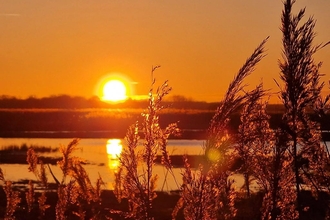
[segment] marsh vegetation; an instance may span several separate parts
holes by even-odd
[[[59,149],[62,154],[61,160],[57,163],[62,172],[62,176],[56,176],[47,172],[46,165],[38,156],[37,151],[32,147],[27,150],[27,161],[29,165],[29,171],[34,173],[37,181],[42,186],[42,190],[36,194],[34,184],[31,180],[24,192],[15,189],[11,181],[6,179],[1,170],[0,177],[6,201],[3,215],[5,219],[25,218],[30,219],[128,219],[274,219],[330,219],[330,155],[322,141],[320,122],[328,112],[327,104],[329,97],[322,97],[321,92],[324,86],[319,70],[322,64],[314,61],[314,54],[328,44],[314,45],[314,18],[309,18],[301,24],[306,9],[300,10],[296,15],[291,12],[295,1],[285,0],[282,15],[282,57],[279,62],[280,76],[276,82],[280,91],[278,95],[284,107],[281,116],[281,122],[274,127],[270,127],[270,116],[267,110],[267,91],[262,84],[256,85],[255,89],[247,90],[244,81],[253,71],[265,55],[265,48],[268,38],[261,42],[235,75],[209,123],[206,135],[202,158],[197,168],[193,168],[189,157],[183,157],[182,184],[176,194],[166,194],[155,191],[158,175],[153,171],[158,155],[169,176],[172,175],[173,165],[166,146],[169,136],[181,135],[179,127],[176,123],[165,125],[160,123],[164,107],[162,99],[170,93],[171,89],[167,82],[157,87],[153,74],[158,67],[153,68],[148,103],[139,120],[129,126],[126,136],[127,144],[119,158],[120,166],[116,173],[115,188],[111,193],[102,190],[103,181],[101,175],[96,182],[92,183],[81,159],[73,155],[80,142],[76,139]],[[243,174],[245,183],[242,189],[235,189],[233,175],[237,173]],[[232,132],[230,122],[233,115],[240,114],[237,132]],[[260,187],[256,193],[250,190],[252,180]],[[50,188],[48,178],[54,179],[56,183],[55,188]],[[140,150],[138,146],[140,138],[144,147]],[[48,201],[52,195],[52,202]]]

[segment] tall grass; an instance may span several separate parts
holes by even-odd
[[[256,219],[305,219],[317,216],[321,219],[330,218],[330,156],[321,143],[320,120],[326,111],[326,105],[329,97],[321,98],[321,91],[324,87],[319,70],[321,63],[315,63],[313,56],[316,52],[327,44],[313,45],[315,20],[311,18],[299,25],[305,13],[304,9],[299,11],[297,15],[292,15],[292,7],[295,1],[285,0],[282,15],[283,50],[282,59],[279,63],[281,83],[277,82],[280,89],[280,97],[284,106],[282,124],[278,127],[271,129],[269,123],[270,117],[267,113],[267,103],[263,99],[266,93],[261,84],[251,91],[246,91],[244,81],[252,72],[265,55],[264,48],[268,38],[257,47],[232,80],[210,123],[207,138],[203,147],[204,159],[196,169],[192,168],[187,156],[183,156],[182,184],[179,191],[180,197],[172,213],[172,219],[182,218],[191,220],[212,219],[237,219],[240,213],[245,213],[237,206],[243,197],[247,201],[252,201],[254,192],[250,188],[252,179],[258,184],[260,197],[260,210],[251,218]],[[115,194],[121,208],[108,207],[107,212],[103,209],[101,196],[103,182],[100,176],[94,186],[83,166],[84,161],[73,154],[78,149],[79,139],[74,139],[66,146],[61,146],[62,159],[57,164],[62,172],[62,177],[56,177],[49,166],[45,165],[33,147],[27,149],[28,170],[34,173],[38,182],[43,188],[43,192],[36,198],[34,184],[30,181],[25,193],[27,218],[35,218],[32,214],[38,208],[38,219],[46,219],[50,206],[47,202],[47,194],[50,190],[48,180],[49,172],[56,183],[57,202],[54,208],[56,219],[103,219],[110,216],[116,219],[156,219],[158,210],[154,208],[158,178],[154,168],[158,154],[162,155],[161,161],[169,174],[173,174],[171,160],[166,146],[169,138],[180,133],[176,123],[170,124],[164,128],[160,126],[159,118],[164,107],[162,102],[172,89],[166,82],[156,89],[154,74],[158,66],[152,68],[151,75],[152,80],[149,92],[148,107],[142,114],[142,119],[128,128],[126,139],[127,144],[119,158],[120,166],[115,175]],[[15,215],[22,207],[22,196],[4,176],[0,168],[0,179],[6,198],[5,219],[15,219]],[[322,200],[325,204],[324,213],[313,214],[311,210],[316,210],[304,200],[303,193],[308,191],[312,192],[314,201],[326,195]],[[244,197],[234,186],[233,174],[242,174],[244,178]],[[230,117],[238,112],[241,116],[241,123],[236,134],[230,128]],[[137,150],[140,143],[144,146],[142,150]]]
[[[241,115],[241,123],[239,126],[236,138],[237,140],[235,145],[235,154],[238,159],[242,162],[240,166],[237,171],[243,174],[244,180],[244,185],[247,197],[250,197],[251,194],[250,189],[251,182],[255,179],[261,188],[268,188],[267,184],[264,183],[263,178],[264,177],[261,173],[257,172],[258,168],[263,168],[260,163],[263,159],[260,155],[269,155],[271,150],[268,148],[271,146],[274,139],[274,132],[270,128],[269,121],[270,117],[266,111],[266,107],[267,103],[263,102],[259,96],[252,96],[248,98],[248,102],[244,106]]]
[[[3,173],[2,169],[0,167],[0,179],[3,183],[4,184],[3,187],[6,197],[6,209],[4,218],[8,220],[12,220],[15,219],[15,211],[19,208],[19,204],[21,200],[20,195],[19,197],[19,192],[13,190],[11,181],[7,181],[4,176]]]
[[[317,115],[324,111],[324,107],[328,98],[322,100],[321,93],[324,83],[320,82],[321,76],[319,69],[322,63],[316,63],[313,58],[314,54],[320,49],[326,45],[321,44],[314,46],[313,43],[315,35],[314,29],[315,25],[315,21],[311,16],[307,21],[300,25],[305,13],[305,9],[300,10],[296,15],[292,15],[292,8],[295,1],[288,0],[284,2],[284,8],[282,14],[282,25],[281,29],[283,36],[283,51],[282,60],[278,62],[281,72],[280,76],[283,83],[283,87],[280,93],[285,109],[283,120],[284,124],[282,128],[287,136],[286,141],[287,150],[292,161],[291,165],[293,170],[296,195],[296,209],[298,217],[303,215],[305,207],[303,206],[301,191],[303,190],[302,185],[303,181],[316,190],[319,190],[319,186],[312,176],[313,170],[313,166],[318,166],[317,164],[324,160],[324,150],[322,145],[320,145],[321,138],[320,133],[320,123],[309,116],[308,110],[313,109]]]
[[[236,214],[235,202],[236,193],[233,187],[233,182],[230,178],[231,174],[230,170],[233,163],[233,144],[234,142],[230,133],[229,126],[230,116],[235,112],[250,98],[258,99],[262,96],[264,92],[259,85],[255,90],[245,93],[243,81],[246,77],[252,73],[256,65],[264,57],[264,45],[268,39],[265,39],[255,50],[233,79],[210,124],[208,135],[204,148],[204,152],[206,159],[206,163],[200,165],[198,170],[194,173],[190,168],[189,161],[185,160],[186,164],[183,173],[183,183],[181,197],[174,214],[176,214],[178,209],[182,207],[185,219],[233,219]]]
[[[116,187],[117,196],[120,202],[125,197],[128,201],[128,213],[122,213],[122,215],[132,219],[154,219],[156,213],[153,209],[153,201],[156,196],[155,189],[158,177],[158,175],[154,173],[154,167],[157,154],[161,152],[162,158],[162,163],[167,170],[172,174],[172,167],[168,152],[166,148],[169,136],[178,133],[179,131],[176,124],[170,124],[164,129],[161,128],[159,124],[159,113],[164,107],[161,102],[166,95],[171,91],[171,87],[168,86],[167,81],[157,89],[155,94],[154,91],[155,80],[153,76],[154,72],[158,67],[154,67],[151,72],[152,78],[151,88],[149,92],[149,104],[146,112],[142,113],[143,119],[142,123],[137,122],[130,127],[126,136],[127,146],[123,151],[119,159],[120,163],[120,172],[117,174]],[[141,132],[143,136],[143,150],[139,152],[137,149]]]

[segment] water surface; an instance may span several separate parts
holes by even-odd
[[[118,147],[122,148],[126,146],[126,141],[118,139],[80,139],[78,146],[78,150],[74,152],[74,155],[85,160],[87,164],[84,166],[92,182],[95,183],[100,174],[108,189],[113,189],[114,177],[114,173],[117,169],[119,164],[115,154],[118,152]],[[0,138],[0,149],[12,145],[20,146],[23,144],[49,147],[56,148],[67,145],[73,140],[69,138],[56,139],[52,138]],[[194,155],[199,155],[202,153],[202,149],[204,142],[203,140],[185,140],[169,140],[167,150],[172,155],[181,155],[185,154]],[[174,176],[169,175],[164,167],[160,165],[155,165],[153,172],[159,176],[157,188],[159,190],[176,190],[182,183],[181,178],[182,168],[173,168]],[[1,164],[0,166],[2,169],[7,180],[16,181],[26,179],[37,180],[33,173],[28,172],[28,165],[24,164]],[[56,165],[50,165],[53,172],[58,179],[62,176],[61,171]],[[56,157],[61,157],[61,153],[59,152],[40,154],[40,155]],[[49,182],[55,182],[50,175],[48,175]],[[143,149],[142,139],[138,149]]]

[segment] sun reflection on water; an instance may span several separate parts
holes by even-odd
[[[115,170],[118,168],[119,164],[119,158],[122,151],[122,143],[120,139],[109,139],[106,146],[108,158],[108,165],[111,170]]]

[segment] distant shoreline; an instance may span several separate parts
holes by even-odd
[[[53,139],[60,138],[74,138],[87,139],[91,138],[120,139],[124,139],[126,134],[125,132],[115,131],[9,131],[5,132],[0,130],[0,138],[55,138]],[[179,136],[172,136],[168,139],[177,139],[198,140],[205,140],[207,137],[207,130],[199,129],[184,129]],[[322,132],[322,141],[330,141],[330,131],[326,131]],[[143,137],[142,133],[140,137]]]
[[[67,109],[62,111],[58,111],[22,109],[16,111],[0,109],[0,137],[3,138],[110,138],[124,138],[129,127],[137,121],[142,122],[143,118],[140,111],[126,111],[122,109],[113,110],[101,109]],[[207,131],[214,114],[212,111],[207,111],[183,109],[169,109],[159,114],[159,124],[162,129],[172,123],[176,123],[181,130],[181,136],[175,137],[171,137],[168,139],[192,139],[205,140],[207,136]],[[324,140],[330,141],[330,114],[326,114],[320,121],[322,130],[324,131],[322,135]],[[274,129],[281,127],[282,117],[282,113],[273,111],[270,115],[270,127]],[[240,125],[240,113],[234,113],[230,119],[229,133],[235,133]]]
[[[0,131],[0,138],[106,138],[110,139],[115,138],[121,139],[125,138],[126,133],[119,131]],[[200,129],[184,129],[179,136],[173,136],[168,139],[191,139],[202,140],[206,139],[206,135],[207,131]]]

